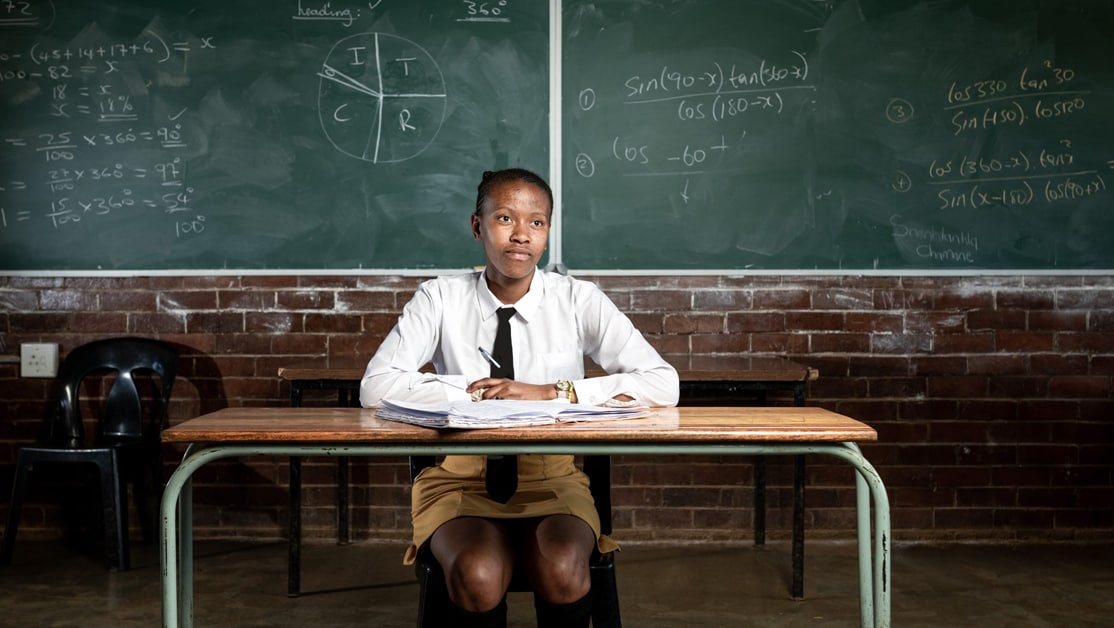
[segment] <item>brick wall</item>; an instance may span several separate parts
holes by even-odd
[[[863,447],[889,487],[896,538],[1055,539],[1114,537],[1114,280],[1106,276],[867,277],[793,276],[601,276],[595,279],[663,353],[749,353],[785,356],[818,369],[822,375],[811,387],[810,402],[866,421],[879,431],[880,442]],[[17,350],[21,342],[58,342],[63,354],[86,340],[125,334],[158,337],[178,345],[183,357],[171,415],[172,423],[224,406],[286,405],[288,389],[276,376],[278,366],[348,358],[361,361],[370,356],[421,278],[388,276],[160,276],[131,278],[0,277],[0,516],[5,516],[16,447],[36,436],[50,382],[18,378]],[[753,470],[747,461],[733,458],[615,459],[615,526],[620,539],[749,539]],[[201,537],[281,538],[286,523],[287,465],[281,460],[254,459],[213,464],[196,476],[197,534]],[[352,526],[354,538],[404,538],[408,532],[408,486],[403,460],[385,459],[352,464]],[[806,523],[811,538],[852,535],[854,516],[853,480],[848,468],[813,457],[809,461]],[[333,460],[313,459],[304,466],[305,534],[323,538],[333,535]],[[787,538],[791,511],[791,463],[772,457],[768,472],[769,537]],[[25,506],[21,538],[59,536],[62,528],[62,499],[42,490]],[[181,451],[166,447],[166,470],[172,471]],[[333,403],[325,394],[309,395],[307,404]]]

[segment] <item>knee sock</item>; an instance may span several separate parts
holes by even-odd
[[[592,605],[592,595],[590,590],[585,596],[571,603],[559,604],[550,603],[535,594],[534,599],[538,628],[587,628],[590,624]]]
[[[450,601],[448,603],[449,626],[457,628],[507,628],[507,602],[505,596],[502,601],[494,608],[488,611],[476,612],[464,611]]]

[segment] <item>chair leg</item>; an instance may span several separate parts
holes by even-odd
[[[6,565],[10,564],[14,548],[15,539],[19,524],[23,499],[25,494],[31,464],[27,461],[23,455],[17,455],[16,472],[13,481],[12,494],[2,549],[0,549],[0,565]]]
[[[606,562],[601,562],[592,566],[591,570],[592,608],[592,628],[621,628],[622,624],[621,620],[617,582],[613,559]]]
[[[111,563],[118,571],[127,571],[130,567],[130,554],[128,528],[128,516],[125,485],[126,481],[120,474],[116,452],[112,451],[108,457],[97,462],[100,474],[100,483],[106,550]]]
[[[443,573],[435,563],[419,560],[415,568],[419,586],[419,593],[417,623],[417,628],[438,628],[446,623],[445,612],[450,601]]]

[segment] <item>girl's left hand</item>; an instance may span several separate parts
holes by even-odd
[[[553,385],[545,385],[529,384],[509,379],[495,378],[484,378],[471,383],[468,387],[467,392],[472,393],[482,389],[482,399],[540,400],[548,400],[555,399],[557,391]]]

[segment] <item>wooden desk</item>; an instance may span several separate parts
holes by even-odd
[[[890,524],[888,499],[881,479],[854,442],[876,440],[876,431],[858,421],[820,408],[798,407],[688,407],[657,410],[651,418],[627,421],[576,423],[527,428],[444,432],[376,419],[373,409],[337,408],[228,408],[193,419],[162,432],[163,443],[191,443],[182,463],[169,479],[161,504],[162,526],[161,550],[164,627],[192,626],[192,474],[206,463],[225,458],[254,455],[298,456],[315,455],[375,456],[380,455],[428,456],[466,454],[687,455],[830,455],[856,468],[861,621],[863,626],[890,626]],[[870,515],[872,497],[874,512],[873,551]]]
[[[662,356],[677,369],[681,383],[681,405],[767,405],[769,392],[792,392],[794,405],[804,407],[809,383],[819,377],[816,370],[783,358],[768,356],[667,355]],[[359,407],[359,385],[367,363],[349,358],[329,358],[321,365],[305,364],[279,368],[278,376],[290,383],[290,404],[294,407],[302,407],[303,392],[307,390],[336,390],[339,407]],[[790,596],[795,599],[804,598],[804,499],[805,457],[799,456],[794,459],[793,515]],[[301,462],[299,458],[290,458],[290,509],[288,563],[288,596],[300,595],[301,499]],[[763,546],[766,535],[766,468],[764,458],[758,457],[755,462],[754,503],[754,543]],[[348,489],[348,460],[344,455],[337,458],[337,544],[349,542]],[[601,376],[606,373],[592,362],[585,361],[585,377]]]

